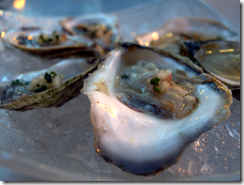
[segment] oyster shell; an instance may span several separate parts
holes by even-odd
[[[104,55],[111,50],[115,48],[116,44],[119,40],[118,25],[117,17],[113,15],[103,14],[92,14],[90,15],[83,15],[78,17],[68,18],[61,21],[60,23],[64,30],[68,32],[72,35],[79,37],[93,40],[95,43],[95,47],[102,56]]]
[[[91,103],[90,115],[95,135],[95,146],[97,151],[105,160],[113,162],[119,167],[128,172],[141,175],[150,175],[158,172],[177,162],[185,147],[198,138],[202,133],[207,131],[213,127],[218,122],[228,119],[230,115],[229,107],[232,102],[231,92],[224,84],[205,73],[187,58],[156,48],[150,48],[128,43],[124,43],[116,50],[109,53],[96,71],[85,80],[84,87],[81,92],[87,95]],[[148,93],[147,88],[151,85],[143,86],[148,81],[142,79],[146,76],[150,80],[152,76],[147,74],[158,74],[157,72],[163,70],[172,70],[172,78],[170,86],[165,93],[159,95],[158,92]],[[182,101],[187,96],[198,100],[196,106],[192,106],[188,113],[178,118],[174,110],[181,112],[181,107],[176,108],[177,104],[174,103],[179,97]],[[169,98],[162,101],[162,105],[168,106],[165,111],[158,103],[160,98],[167,94]],[[151,62],[156,65],[156,70],[143,71],[148,62],[153,69]],[[128,83],[117,86],[123,80],[128,80],[135,83]],[[173,108],[167,105],[168,103],[173,103]],[[140,95],[145,95],[146,98],[140,98]],[[135,93],[125,94],[129,92],[138,91]],[[177,87],[172,93],[172,87]],[[179,105],[184,109],[184,103]],[[139,62],[144,64],[138,67]],[[142,69],[141,74],[136,73]],[[163,116],[155,116],[160,113]],[[127,79],[124,74],[129,76]],[[175,84],[177,80],[179,85]]]
[[[183,53],[197,62],[205,71],[211,74],[226,84],[231,88],[240,88],[240,43],[236,42],[226,41],[213,41],[197,42],[193,42],[187,41],[189,42],[184,42],[184,46],[182,47],[182,51],[188,51]]]
[[[73,37],[64,33],[59,32],[38,27],[21,27],[23,28],[18,28],[7,30],[2,40],[18,48],[30,53],[39,54],[51,54],[59,52],[73,52],[74,50],[85,53],[86,52],[90,54],[88,55],[96,55],[96,53],[92,48],[93,44],[95,43],[91,40],[84,38],[85,39],[77,38]]]
[[[236,33],[220,23],[216,21],[202,18],[188,17],[183,17],[175,19],[168,22],[164,25],[156,30],[142,35],[137,35],[136,40],[140,45],[158,47],[178,53],[180,52],[180,44],[181,40],[193,40],[197,41],[216,40],[220,40],[224,39],[225,40],[232,41],[236,40],[238,35]]]
[[[4,84],[0,84],[0,108],[5,109],[19,111],[23,111],[40,108],[53,107],[58,107],[69,101],[71,99],[79,95],[79,91],[83,86],[83,80],[88,77],[88,73],[93,72],[97,68],[98,62],[96,59],[90,60],[92,59],[78,58],[71,58],[62,61],[46,69],[38,71],[33,71],[16,75],[14,79],[16,81],[11,82],[5,82]],[[36,81],[35,81],[38,75],[52,73],[59,74],[64,76],[63,82],[57,82],[57,85],[48,89],[47,90],[44,84],[45,89],[37,89],[35,92],[37,93],[32,92],[33,86]],[[37,79],[37,86],[40,87],[41,81]],[[30,85],[24,85],[25,83],[32,81]]]

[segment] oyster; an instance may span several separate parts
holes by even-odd
[[[97,68],[98,62],[96,59],[75,58],[71,58],[62,61],[46,69],[38,71],[33,71],[16,75],[12,82],[5,82],[4,84],[0,84],[0,109],[6,109],[20,111],[24,111],[33,109],[49,107],[58,107],[69,101],[71,99],[79,95],[79,91],[83,86],[83,80],[88,77],[88,73],[93,72]]]
[[[79,39],[76,38],[60,32],[46,29],[38,27],[21,27],[23,28],[12,29],[8,30],[5,34],[2,40],[18,48],[31,53],[38,54],[52,54],[55,52],[64,52],[76,50],[84,53],[86,52],[90,54],[88,55],[96,55],[96,53],[91,47],[93,46],[94,42],[90,40],[84,38],[84,39],[79,38]]]
[[[218,122],[228,119],[230,115],[229,107],[232,102],[231,91],[222,83],[209,75],[202,72],[202,69],[197,66],[186,57],[182,57],[176,54],[155,48],[150,48],[128,43],[122,43],[118,49],[109,53],[98,69],[85,80],[84,87],[81,92],[87,95],[91,103],[90,114],[95,136],[95,146],[98,153],[106,160],[114,163],[119,167],[128,172],[141,175],[150,175],[164,169],[177,162],[181,154],[186,147],[203,133],[212,128]]]
[[[207,41],[205,42],[184,42],[186,49],[188,52],[186,55],[190,57],[194,60],[207,72],[211,74],[226,84],[234,88],[240,86],[240,43],[236,42],[218,41]]]
[[[72,35],[83,38],[90,39],[95,42],[95,47],[102,56],[104,55],[111,50],[115,48],[117,41],[119,41],[118,24],[117,17],[112,15],[102,14],[94,14],[90,15],[85,15],[77,17],[72,18],[68,18],[61,21],[61,25],[63,29],[70,33]]]
[[[156,30],[142,35],[137,35],[136,40],[140,45],[158,47],[166,49],[178,53],[180,52],[180,44],[181,40],[193,40],[197,41],[216,40],[225,40],[232,41],[237,39],[237,33],[236,33],[220,23],[216,21],[211,20],[202,18],[186,17],[182,17],[180,18],[174,19],[168,22],[164,25]]]

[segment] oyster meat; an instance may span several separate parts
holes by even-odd
[[[79,95],[79,91],[83,86],[83,80],[87,78],[88,74],[96,69],[98,64],[97,60],[93,58],[70,58],[62,61],[46,69],[19,74],[14,77],[12,82],[5,82],[0,85],[0,109],[6,109],[20,111],[24,111],[33,109],[51,107],[58,107],[69,101],[71,99]]]
[[[85,15],[77,17],[72,18],[68,18],[61,21],[61,25],[63,28],[65,30],[71,34],[77,37],[89,39],[95,42],[95,47],[99,53],[103,56],[104,55],[111,50],[115,48],[116,44],[119,40],[118,25],[117,17],[113,15],[103,14],[93,14],[91,15]]]
[[[87,95],[91,103],[90,114],[95,136],[95,146],[98,154],[108,161],[112,162],[122,169],[128,172],[141,175],[152,175],[164,169],[177,162],[180,156],[186,147],[203,133],[212,128],[218,122],[228,119],[230,115],[229,107],[232,102],[231,91],[222,83],[211,76],[202,72],[200,68],[187,58],[161,49],[145,47],[129,43],[122,43],[119,48],[109,53],[97,70],[86,79],[84,83],[84,87],[81,92]]]
[[[46,54],[56,52],[64,52],[76,50],[85,52],[86,51],[91,53],[92,52],[96,55],[95,50],[94,52],[91,48],[94,44],[95,43],[91,40],[87,39],[76,38],[61,32],[60,32],[54,30],[50,30],[38,27],[23,27],[21,28],[11,29],[7,31],[6,32],[2,40],[18,48],[31,53],[40,54]]]

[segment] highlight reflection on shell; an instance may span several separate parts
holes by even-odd
[[[202,67],[204,69],[208,72],[213,75],[220,80],[227,84],[231,86],[240,86],[240,43],[235,42],[217,41],[213,41],[202,44],[198,51],[194,54],[194,56]]]
[[[161,27],[153,31],[140,35],[136,36],[136,41],[141,45],[155,47],[163,48],[178,53],[180,52],[180,44],[181,40],[185,40],[192,39],[196,41],[217,40],[223,39],[229,41],[233,41],[237,40],[237,33],[236,33],[220,23],[216,21],[208,19],[193,17],[181,17],[176,19],[173,19],[165,24]]]

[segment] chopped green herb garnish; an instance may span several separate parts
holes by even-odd
[[[154,86],[153,89],[155,91],[159,93],[161,92],[161,89]]]
[[[129,76],[125,74],[121,75],[121,78],[129,78]]]
[[[39,38],[43,43],[47,43],[47,39],[46,41],[43,34],[41,34],[40,33]]]
[[[42,85],[41,87],[33,91],[37,93],[40,92],[44,91],[48,88],[44,85]]]
[[[224,40],[224,38],[220,36],[217,36],[216,39],[219,40]]]
[[[50,75],[51,74],[45,73],[44,79],[48,82],[46,83],[51,83],[52,81],[52,76]]]
[[[59,33],[57,31],[53,31],[53,33],[52,34],[54,38],[58,41],[59,39]]]
[[[175,83],[178,84],[180,83],[176,81]]]
[[[49,73],[53,75],[53,77],[57,76],[57,74],[53,71]]]
[[[160,81],[160,79],[156,77],[150,80],[150,84],[155,85],[153,86],[158,86]]]
[[[24,84],[17,79],[18,80],[12,81],[11,85],[13,85],[11,86],[18,85],[23,86]]]

